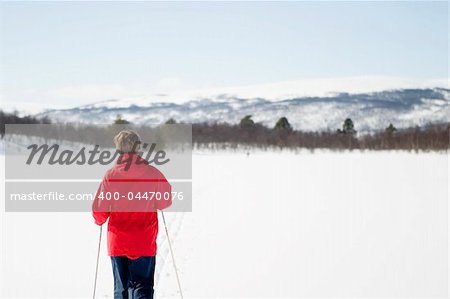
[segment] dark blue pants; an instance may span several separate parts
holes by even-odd
[[[130,259],[124,256],[111,256],[114,279],[114,299],[153,299],[154,291],[155,256],[149,256],[141,257],[135,260]]]

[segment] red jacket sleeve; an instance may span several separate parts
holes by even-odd
[[[170,184],[165,177],[160,171],[155,168],[156,176],[158,180],[157,190],[161,195],[161,199],[156,201],[155,205],[156,209],[161,210],[165,209],[171,206],[172,204],[172,192],[171,194],[172,189]],[[168,193],[168,196],[164,195]]]
[[[96,193],[93,204],[92,209],[92,214],[94,218],[96,224],[101,226],[105,223],[110,215],[110,209],[109,205],[110,205],[109,201],[105,200],[102,200],[101,196],[105,197],[105,192],[108,192],[106,176],[105,177],[102,181]]]

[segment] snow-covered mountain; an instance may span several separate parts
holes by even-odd
[[[64,110],[51,110],[38,114],[38,116],[47,116],[55,122],[76,122],[104,124],[113,122],[117,115],[121,114],[125,119],[138,124],[160,124],[172,117],[178,122],[198,123],[203,122],[221,122],[238,123],[240,119],[250,113],[255,121],[271,127],[279,117],[286,116],[294,128],[305,130],[335,130],[340,127],[344,119],[348,117],[352,118],[358,131],[362,133],[382,129],[392,122],[397,128],[440,122],[448,122],[450,118],[450,90],[443,88],[408,88],[362,93],[336,93],[317,96],[304,96],[279,99],[256,97],[244,97],[227,93],[203,96],[166,95],[162,94],[148,97],[140,97],[124,99],[110,100]]]

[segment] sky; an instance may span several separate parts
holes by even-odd
[[[352,77],[403,78],[417,82],[448,78],[448,2],[362,2],[164,2],[0,2],[0,92],[1,108],[6,110],[35,111],[53,108],[67,108],[114,98],[136,97],[160,93],[180,92],[184,90],[235,87],[298,80],[314,80]]]

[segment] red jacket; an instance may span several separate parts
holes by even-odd
[[[155,256],[157,250],[156,239],[158,231],[158,222],[157,211],[168,207],[172,204],[171,187],[163,174],[136,154],[122,154],[117,162],[105,175],[97,191],[92,208],[96,225],[102,225],[109,217],[108,228],[108,255],[113,256],[126,256],[133,259],[143,256]]]

